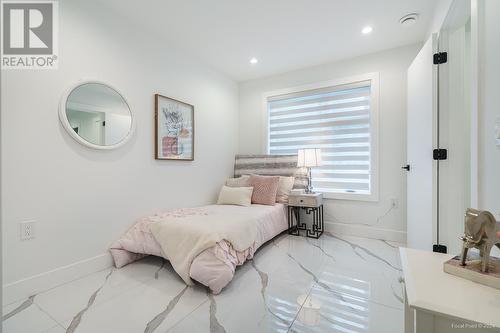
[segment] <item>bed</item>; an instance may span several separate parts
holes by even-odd
[[[192,279],[210,288],[213,293],[218,294],[232,280],[236,267],[251,259],[256,250],[262,245],[288,228],[286,204],[277,203],[273,206],[253,204],[249,207],[229,205],[209,205],[200,207],[173,209],[142,218],[133,225],[125,234],[112,244],[110,251],[116,267],[119,268],[149,255],[159,256],[171,261],[174,268],[187,284],[192,284]],[[165,251],[164,242],[159,243],[157,229],[161,221],[168,221],[174,223],[178,223],[176,229],[163,230],[167,234],[189,234],[189,230],[185,230],[181,222],[187,220],[204,222],[208,225],[215,224],[220,220],[232,220],[241,222],[239,228],[234,224],[234,230],[228,230],[228,239],[238,238],[238,233],[250,233],[252,242],[248,247],[237,248],[227,239],[223,239],[204,249],[203,246],[192,246],[203,251],[190,253],[190,249],[186,250],[185,258],[180,258],[185,252],[175,253],[175,257],[164,254],[173,252]],[[305,170],[296,167],[296,155],[236,155],[234,173],[235,177],[247,174],[295,176],[294,188],[304,188],[307,183],[307,175]],[[187,259],[182,263],[186,269],[180,269],[179,259]]]

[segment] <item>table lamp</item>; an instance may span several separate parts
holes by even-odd
[[[308,148],[304,149],[298,149],[298,156],[297,167],[306,167],[308,170],[308,185],[306,189],[306,193],[314,193],[312,190],[312,186],[311,167],[322,166],[321,149],[317,148]]]

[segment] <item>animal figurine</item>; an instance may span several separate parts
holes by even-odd
[[[461,257],[461,265],[466,266],[467,253],[470,248],[476,248],[480,250],[481,264],[481,272],[488,272],[488,264],[491,250],[495,245],[500,248],[500,232],[497,232],[497,223],[495,218],[489,211],[481,211],[470,208],[466,210],[465,219],[465,232],[461,239],[463,242]]]

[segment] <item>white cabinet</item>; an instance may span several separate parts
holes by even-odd
[[[405,282],[405,333],[444,333],[459,332],[463,333],[500,332],[500,290],[489,287],[445,273],[442,264],[454,255],[443,254],[407,248],[400,248],[400,253]]]

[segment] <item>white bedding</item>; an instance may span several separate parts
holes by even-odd
[[[254,207],[245,210],[233,205],[214,205],[205,207],[197,214],[188,214],[181,216],[166,215],[151,226],[151,232],[175,270],[188,285],[193,285],[189,275],[191,264],[195,257],[205,250],[224,240],[228,241],[236,251],[244,251],[254,245],[258,228],[258,217],[261,213],[261,209]]]
[[[253,205],[248,207],[225,205],[212,205],[194,208],[175,209],[142,218],[136,223],[119,239],[112,245],[110,251],[113,256],[116,267],[120,267],[139,259],[146,255],[150,254],[163,257],[170,261],[168,256],[163,252],[160,246],[151,233],[151,226],[159,222],[166,217],[174,217],[182,219],[183,215],[204,214],[208,211],[230,214],[241,214],[251,217],[255,222],[257,229],[254,239],[254,245],[243,251],[237,251],[225,240],[203,251],[195,257],[191,264],[189,276],[193,279],[209,287],[216,294],[230,282],[234,274],[235,267],[242,264],[253,256],[254,251],[267,241],[287,229],[286,206],[277,202],[276,206]]]

